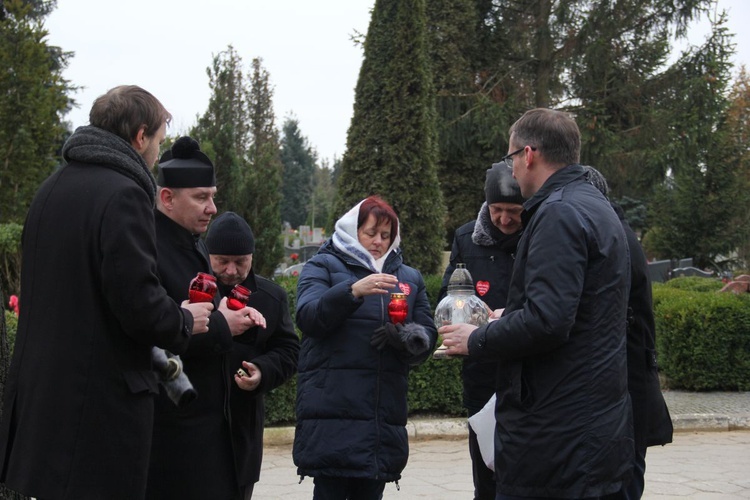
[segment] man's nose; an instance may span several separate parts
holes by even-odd
[[[205,211],[208,214],[213,214],[217,213],[217,209],[215,204],[213,198],[210,198]]]

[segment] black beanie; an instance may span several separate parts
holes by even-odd
[[[523,204],[524,200],[521,194],[520,189],[516,181],[512,176],[512,170],[503,162],[493,164],[491,168],[487,170],[486,174],[485,191],[486,201],[488,205],[499,202],[519,204]]]
[[[163,154],[159,161],[159,169],[157,181],[157,185],[161,187],[177,188],[216,187],[216,181],[214,167],[211,161],[201,150],[197,141],[187,136],[178,138],[170,149]]]
[[[254,253],[255,248],[254,237],[251,228],[245,220],[234,212],[229,211],[218,216],[210,226],[205,239],[206,246],[210,254],[219,255],[246,255]]]

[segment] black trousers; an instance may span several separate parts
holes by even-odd
[[[313,500],[382,500],[385,485],[385,481],[366,479],[338,477],[314,477],[314,485]]]
[[[476,433],[469,427],[469,451],[472,463],[472,471],[474,487],[474,500],[495,500],[495,491],[496,493],[494,474],[492,470],[487,467],[481,455]]]

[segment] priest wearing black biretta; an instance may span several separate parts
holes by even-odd
[[[146,499],[179,498],[238,498],[240,494],[231,441],[232,430],[229,418],[229,391],[235,369],[229,371],[229,355],[233,346],[233,338],[258,325],[265,326],[265,321],[259,311],[248,307],[235,311],[227,308],[225,299],[220,301],[218,295],[214,300],[215,310],[210,314],[208,334],[192,337],[187,353],[182,357],[183,367],[198,395],[197,399],[179,410],[165,394],[161,393],[155,403],[153,435]],[[155,221],[157,248],[157,270],[168,295],[178,303],[188,298],[190,282],[199,273],[213,274],[206,245],[200,237],[217,211],[214,199],[217,190],[214,166],[195,140],[189,137],[180,137],[160,159],[157,183],[158,187]],[[201,474],[185,474],[192,470],[199,470]]]
[[[174,143],[171,148],[162,155],[159,161],[159,170],[157,182],[158,187],[181,188],[210,187],[216,186],[215,172],[213,164],[206,154],[200,150],[198,142],[190,137],[182,136]]]

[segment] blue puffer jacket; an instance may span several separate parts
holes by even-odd
[[[405,426],[407,419],[407,381],[409,366],[425,361],[434,348],[437,337],[423,279],[418,271],[403,264],[401,253],[397,250],[388,256],[382,271],[397,276],[401,289],[408,292],[409,313],[405,323],[417,323],[425,328],[430,338],[430,349],[417,358],[408,358],[389,347],[379,351],[369,345],[373,331],[389,321],[387,310],[389,296],[381,295],[355,298],[351,291],[352,284],[373,272],[337,250],[329,240],[315,257],[306,263],[298,281],[296,321],[303,334],[300,354],[297,387],[297,423],[293,454],[300,475],[363,478],[391,481],[398,480],[407,462],[408,444]]]

